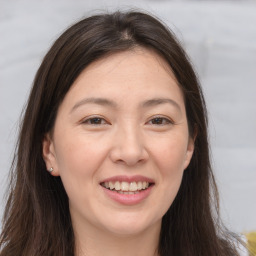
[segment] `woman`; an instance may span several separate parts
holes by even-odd
[[[1,236],[1,255],[48,255],[74,256],[91,255],[192,255],[238,255],[230,235],[220,224],[218,213],[218,195],[210,164],[207,133],[207,114],[203,96],[196,76],[184,52],[172,33],[156,19],[146,14],[136,12],[116,13],[97,15],[82,20],[65,31],[56,41],[45,57],[37,73],[24,115],[14,162],[10,194],[5,211],[3,230]]]

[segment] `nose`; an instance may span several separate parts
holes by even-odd
[[[110,153],[110,157],[113,162],[126,164],[128,166],[133,166],[139,163],[145,162],[148,158],[148,153],[145,147],[142,136],[141,135],[138,127],[127,127],[125,128],[121,128],[116,131],[113,141],[113,146]]]

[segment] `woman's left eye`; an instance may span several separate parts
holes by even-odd
[[[149,123],[153,125],[164,125],[173,124],[173,120],[172,122],[170,119],[163,117],[156,117],[152,119],[147,123]]]

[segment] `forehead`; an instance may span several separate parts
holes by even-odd
[[[127,63],[127,61],[129,61],[135,64],[140,64],[142,69],[148,67],[146,66],[153,65],[153,66],[158,69],[155,71],[159,71],[158,67],[160,66],[165,68],[166,70],[170,71],[170,74],[172,74],[171,70],[169,66],[165,60],[158,54],[154,51],[155,50],[139,47],[135,47],[135,48],[125,51],[118,52],[111,54],[105,56],[93,62],[83,71],[88,72],[89,72],[96,69],[101,67],[102,68],[103,66],[107,68],[107,65],[111,66],[111,65]]]
[[[92,63],[88,66],[83,71],[76,80],[74,84],[75,84],[85,76],[88,78],[92,76],[96,79],[97,78],[102,80],[104,75],[118,75],[128,77],[128,76],[136,78],[141,75],[142,76],[151,76],[151,74],[159,78],[164,77],[166,78],[167,76],[173,80],[178,84],[174,75],[170,67],[166,61],[159,55],[153,50],[139,47],[126,51],[115,53],[104,57]],[[95,77],[95,75],[100,75]]]
[[[160,98],[164,96],[168,96],[174,98],[179,101],[183,101],[183,96],[176,79],[170,67],[166,61],[152,50],[141,48],[134,48],[136,49],[113,54],[96,61],[92,63],[82,71],[71,87],[66,97],[73,101],[83,97],[98,97],[100,95],[104,97],[110,97],[115,100],[118,101],[125,99],[129,99],[134,101],[139,100],[143,101],[151,97]]]

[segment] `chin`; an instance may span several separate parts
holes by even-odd
[[[161,226],[161,221],[160,217],[158,221],[153,220],[149,220],[145,217],[147,216],[132,218],[136,216],[127,216],[127,215],[120,218],[112,218],[111,225],[106,225],[105,228],[110,232],[113,234],[120,236],[135,236],[147,231],[148,230],[152,228],[156,228]]]
[[[147,228],[143,227],[135,227],[127,226],[123,225],[125,226],[113,227],[109,228],[108,230],[113,234],[120,237],[135,236],[136,236],[146,231]]]

